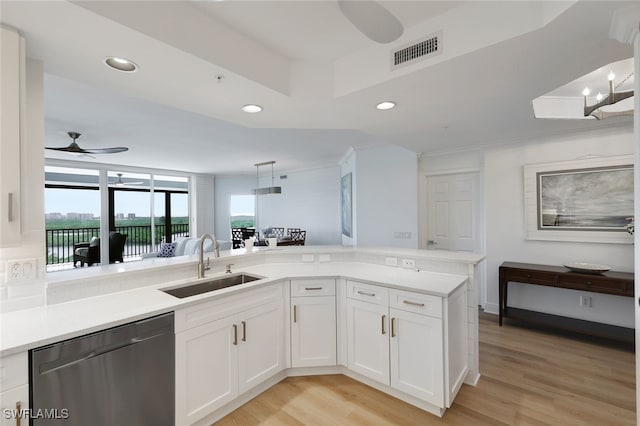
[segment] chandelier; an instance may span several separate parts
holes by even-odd
[[[633,76],[633,71],[617,85],[614,84],[615,76],[612,70],[608,75],[609,87],[609,94],[605,97],[599,92],[596,96],[596,104],[592,105],[588,105],[587,97],[591,94],[591,90],[586,86],[582,93],[584,97],[584,116],[587,117],[592,116],[599,120],[615,116],[622,116],[633,115],[633,108],[626,110],[617,110],[608,108],[604,109],[603,108],[613,105],[621,101],[634,96],[633,90],[622,92],[614,91],[618,88]]]

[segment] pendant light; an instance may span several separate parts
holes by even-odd
[[[254,191],[255,195],[281,194],[282,190],[280,186],[274,186],[274,171],[273,166],[275,163],[275,161],[269,161],[255,164],[256,168],[256,176],[257,186]],[[259,180],[259,168],[262,166],[266,166],[271,165],[271,187],[260,187]]]

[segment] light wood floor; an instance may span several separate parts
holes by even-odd
[[[508,325],[497,327],[497,316],[482,314],[480,321],[480,367],[482,376],[477,387],[463,386],[453,405],[441,419],[341,375],[288,378],[219,421],[216,425],[434,425],[635,425],[635,355],[629,348],[590,342],[580,339]]]

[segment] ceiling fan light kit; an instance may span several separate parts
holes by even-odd
[[[402,36],[404,29],[401,22],[378,2],[369,0],[338,0],[339,7],[343,14],[360,32],[373,41],[383,44],[392,43]]]
[[[84,149],[79,146],[76,141],[81,135],[80,133],[71,131],[66,134],[72,139],[72,143],[65,147],[45,147],[45,149],[66,152],[74,154],[86,155],[87,154],[110,154],[123,152],[128,151],[127,147],[94,148],[92,149]]]

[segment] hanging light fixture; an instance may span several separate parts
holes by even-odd
[[[275,163],[275,161],[269,161],[255,164],[256,168],[256,176],[257,186],[254,191],[255,195],[281,194],[282,190],[280,186],[274,186],[274,171],[273,166]],[[262,166],[267,166],[271,164],[271,186],[267,187],[260,187],[259,176],[259,168]]]
[[[621,101],[634,96],[633,90],[622,92],[615,92],[615,89],[619,87],[633,76],[633,72],[632,72],[616,86],[614,85],[615,75],[612,70],[608,75],[609,87],[609,95],[603,99],[603,96],[600,92],[596,97],[597,104],[589,106],[588,104],[587,97],[590,93],[590,88],[585,88],[582,93],[584,97],[584,117],[592,116],[599,120],[615,116],[633,115],[633,108],[626,110],[611,110],[613,109],[604,110],[601,108],[616,104]]]

